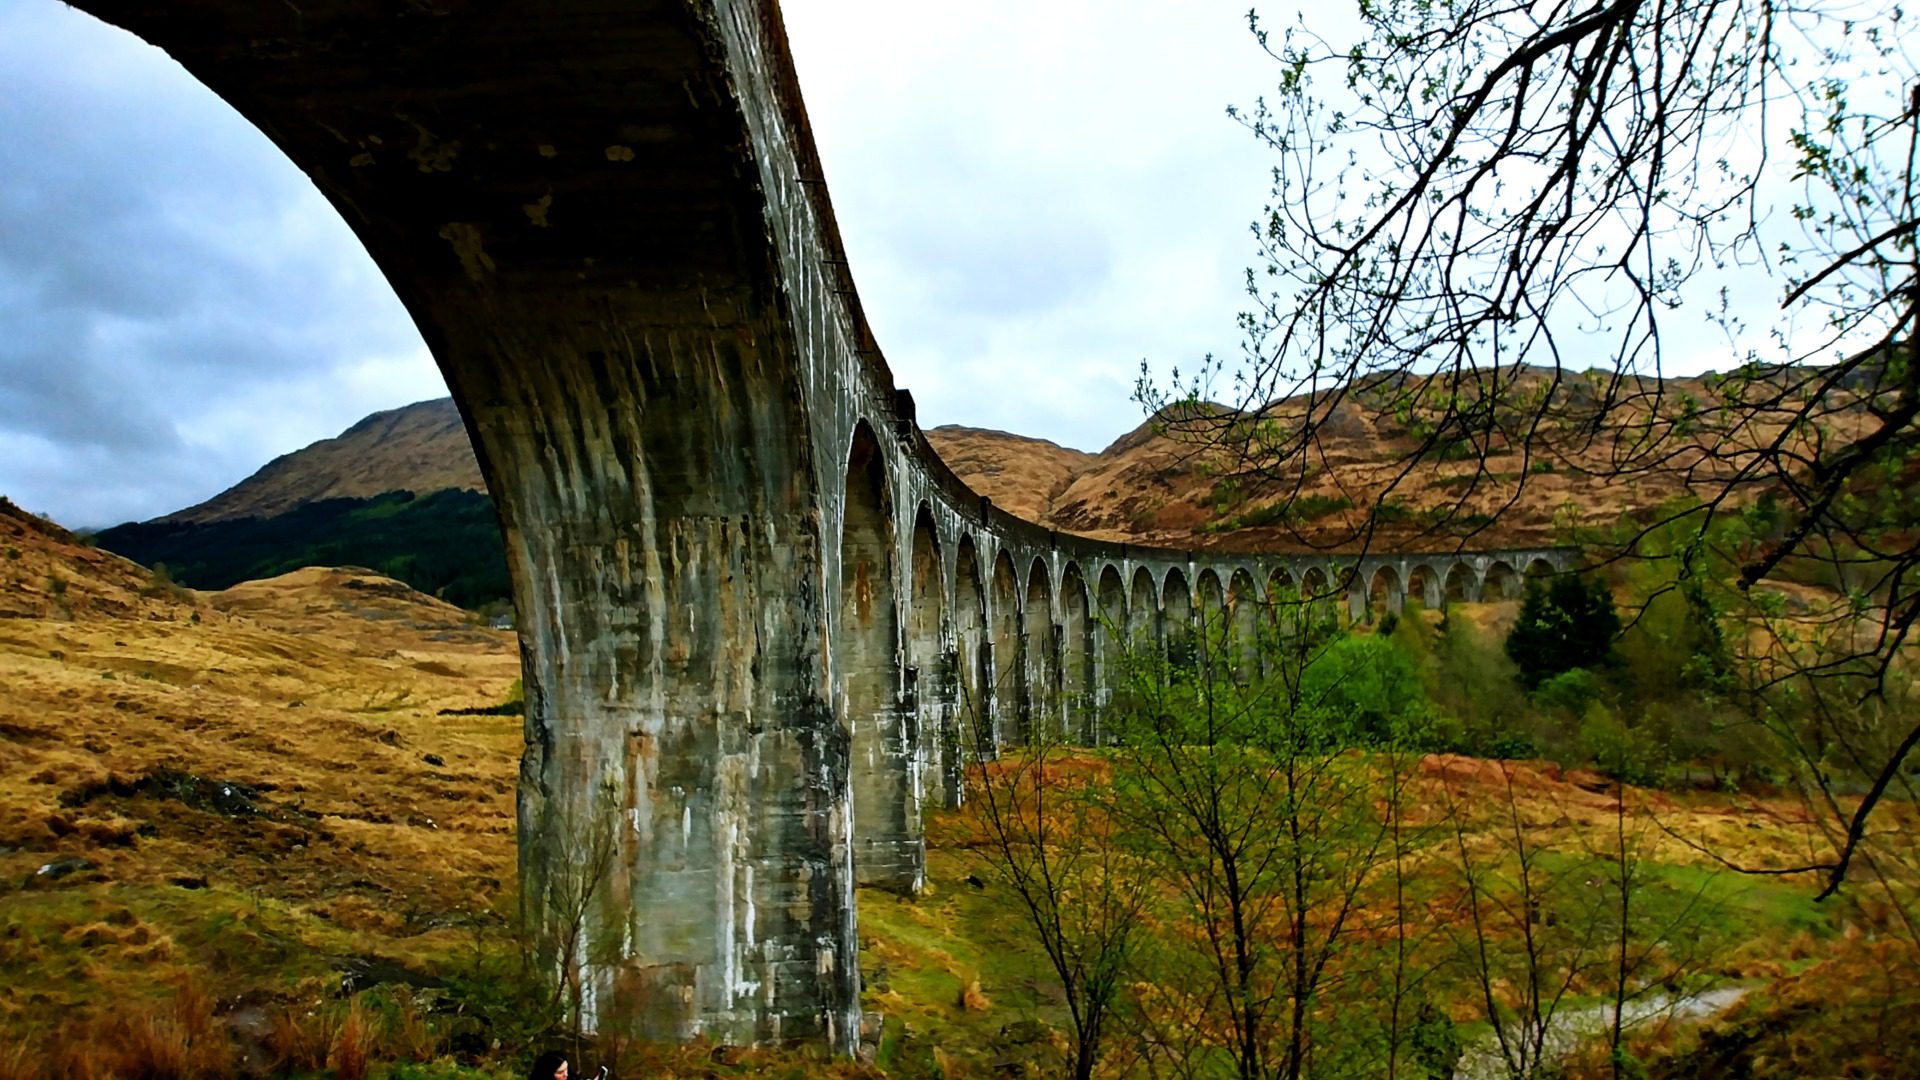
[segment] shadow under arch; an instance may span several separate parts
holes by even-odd
[[[1028,707],[1022,636],[1024,624],[1021,593],[1011,558],[1003,547],[994,560],[990,598],[992,623],[990,691],[987,696],[992,745],[997,748],[1025,737],[1021,725]]]
[[[1090,742],[1090,708],[1093,644],[1088,589],[1078,563],[1068,562],[1062,574],[1058,592],[1059,624],[1060,707],[1066,738],[1080,742]]]
[[[930,798],[950,808],[959,806],[963,769],[957,719],[954,713],[956,662],[947,610],[947,589],[940,543],[930,504],[923,501],[916,510],[911,543],[911,568],[912,580],[907,625],[907,663],[903,678],[903,716],[912,723],[905,736],[906,745],[923,755],[922,768]]]
[[[1023,650],[1025,658],[1026,709],[1021,718],[1020,741],[1031,742],[1043,736],[1057,735],[1061,729],[1060,702],[1060,645],[1053,603],[1050,568],[1045,557],[1036,556],[1029,567],[1025,596]]]
[[[1194,605],[1185,572],[1177,566],[1167,571],[1161,590],[1161,622],[1162,644],[1167,655],[1174,663],[1191,664],[1195,658],[1194,635]]]
[[[849,739],[853,804],[853,860],[857,882],[912,894],[921,887],[923,872],[917,776],[918,758],[900,702],[898,598],[896,592],[894,517],[888,477],[881,449],[871,428],[863,420],[856,426],[847,458],[840,548],[839,601],[835,613],[833,649],[837,704]]]
[[[963,533],[957,545],[954,581],[954,629],[957,653],[958,699],[962,745],[977,754],[990,754],[992,736],[987,699],[991,685],[991,651],[983,585],[976,543],[971,533]]]
[[[1372,624],[1388,613],[1398,613],[1404,602],[1404,592],[1399,572],[1392,565],[1380,565],[1370,576],[1364,593],[1356,592],[1356,597],[1360,602],[1360,610],[1355,612],[1356,620]]]
[[[1159,587],[1149,569],[1143,566],[1135,570],[1131,584],[1131,593],[1128,606],[1127,643],[1129,649],[1157,649],[1162,641],[1162,626]]]
[[[1511,600],[1519,597],[1522,583],[1520,577],[1509,563],[1503,560],[1495,560],[1489,564],[1483,574],[1480,592],[1482,601],[1491,601]]]
[[[1446,574],[1443,590],[1443,596],[1446,603],[1457,603],[1478,602],[1480,595],[1480,583],[1472,567],[1463,560],[1451,565]]]
[[[1445,597],[1439,574],[1432,566],[1425,563],[1417,563],[1409,569],[1405,585],[1405,601],[1410,604],[1417,604],[1425,608],[1437,610],[1445,605]]]

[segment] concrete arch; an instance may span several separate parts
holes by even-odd
[[[1354,621],[1372,623],[1388,612],[1398,613],[1404,605],[1404,592],[1401,576],[1392,564],[1381,564],[1363,579],[1366,583],[1364,593],[1356,589],[1353,594],[1355,599]]]
[[[1195,623],[1201,632],[1213,636],[1218,636],[1221,632],[1226,609],[1225,591],[1218,573],[1211,566],[1200,570],[1195,578],[1194,591]]]
[[[1195,660],[1194,636],[1194,613],[1192,595],[1185,572],[1177,566],[1167,570],[1162,586],[1160,603],[1162,644],[1168,656],[1177,663],[1191,663]]]
[[[1441,579],[1436,570],[1428,563],[1415,563],[1408,571],[1405,587],[1406,599],[1429,609],[1441,608],[1445,601]]]
[[[1479,581],[1473,569],[1467,562],[1454,562],[1447,571],[1443,588],[1443,598],[1446,603],[1478,602],[1480,594]]]
[[[962,759],[957,720],[954,714],[956,659],[946,601],[950,591],[945,580],[941,547],[930,504],[923,500],[916,511],[911,539],[911,590],[907,621],[907,656],[902,695],[905,715],[914,723],[907,742],[918,749],[927,797],[949,807],[958,806],[962,777]]]
[[[958,702],[962,744],[974,753],[990,753],[992,732],[988,702],[991,685],[991,655],[986,603],[977,545],[971,533],[963,533],[957,545],[954,580],[954,623],[957,655]]]
[[[1489,563],[1482,576],[1481,599],[1489,602],[1514,599],[1519,596],[1521,581],[1511,564],[1504,560],[1496,559]]]
[[[1284,631],[1290,629],[1292,622],[1297,616],[1301,599],[1301,586],[1288,566],[1281,564],[1272,568],[1266,580],[1266,604],[1270,620]]]
[[[1550,577],[1557,572],[1556,568],[1550,560],[1543,556],[1535,556],[1527,561],[1524,571],[1524,577],[1528,580]]]
[[[1143,566],[1135,570],[1131,584],[1131,593],[1128,606],[1127,647],[1131,650],[1157,649],[1162,641],[1160,610],[1160,591],[1150,570]]]
[[[892,494],[881,449],[871,427],[863,421],[856,427],[847,458],[840,547],[840,584],[833,641],[838,712],[850,742],[855,873],[859,883],[915,892],[920,888],[923,870],[915,754],[898,696],[900,676]]]
[[[1227,599],[1229,632],[1236,675],[1243,682],[1251,678],[1259,662],[1259,634],[1261,605],[1253,575],[1245,567],[1235,569],[1229,579]]]
[[[1019,738],[1029,743],[1044,733],[1051,735],[1060,732],[1060,641],[1055,621],[1050,568],[1045,558],[1036,556],[1029,567],[1025,594],[1023,651],[1026,661],[1027,710],[1023,715]]]
[[[1097,618],[1093,631],[1093,673],[1088,708],[1092,740],[1097,744],[1105,741],[1104,711],[1110,699],[1112,687],[1117,678],[1122,652],[1128,645],[1127,636],[1130,617],[1126,586],[1120,569],[1109,562],[1101,569],[1097,593]]]
[[[995,748],[1006,745],[1020,737],[1022,719],[1028,706],[1022,645],[1023,625],[1023,596],[1009,552],[1003,548],[995,556],[990,598],[992,625],[992,687],[990,692],[992,741]]]
[[[1325,565],[1315,564],[1302,571],[1300,588],[1301,600],[1305,609],[1304,620],[1311,628],[1338,621],[1339,616],[1340,591],[1329,569]]]
[[[1129,613],[1126,585],[1120,568],[1110,563],[1102,566],[1098,577],[1096,621],[1101,630],[1098,640],[1105,640],[1124,635]],[[1098,651],[1104,654],[1104,648]]]
[[[1090,742],[1089,706],[1092,671],[1092,648],[1089,598],[1087,586],[1077,563],[1068,562],[1063,573],[1058,595],[1058,605],[1060,613],[1058,654],[1060,667],[1060,708],[1067,737],[1082,742]]]

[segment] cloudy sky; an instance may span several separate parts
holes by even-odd
[[[863,301],[900,384],[913,390],[924,422],[994,426],[1095,450],[1140,421],[1128,394],[1142,358],[1163,367],[1238,347],[1234,319],[1250,249],[1245,227],[1261,206],[1268,176],[1262,153],[1223,110],[1259,95],[1272,71],[1244,30],[1243,3],[974,3],[937,18],[928,6],[846,0],[790,0],[784,4],[801,78]],[[367,413],[446,393],[406,313],[336,213],[264,138],[157,50],[51,0],[0,0],[0,493],[72,525],[96,526],[157,515],[209,497],[278,455],[336,433]]]

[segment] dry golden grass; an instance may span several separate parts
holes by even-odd
[[[439,710],[498,704],[520,670],[514,637],[477,627],[467,613],[365,571],[310,569],[212,594],[158,585],[145,570],[0,506],[0,1044],[13,1032],[48,1032],[95,1015],[120,1017],[122,1041],[164,1042],[171,1027],[130,1017],[125,1005],[189,974],[221,996],[325,976],[343,958],[371,957],[415,968],[465,942],[470,915],[502,902],[514,879],[514,784],[522,734],[518,717],[442,717]]]

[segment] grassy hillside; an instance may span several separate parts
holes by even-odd
[[[508,600],[509,590],[503,542],[490,499],[484,492],[449,488],[422,495],[396,490],[370,498],[329,498],[302,504],[271,517],[245,517],[203,521],[166,519],[118,526],[95,534],[99,545],[144,565],[164,564],[172,580],[197,589],[223,589],[243,581],[269,577],[307,566],[361,565],[458,606],[472,608]]]
[[[453,1078],[514,1075],[537,1040],[510,930],[514,885],[514,788],[522,732],[516,716],[453,714],[509,700],[519,664],[513,636],[476,627],[467,613],[367,572],[315,568],[207,594],[184,590],[0,503],[0,1077],[268,1074]],[[1500,765],[1435,753],[1416,762],[1414,806],[1465,805],[1466,846],[1491,851],[1517,826],[1500,812],[1514,795],[1519,828],[1559,860],[1609,848],[1622,799],[1631,808],[1655,915],[1686,929],[1662,947],[1685,956],[1688,984],[1751,987],[1749,997],[1704,1034],[1688,1025],[1646,1027],[1634,1044],[1656,1075],[1864,1076],[1906,1029],[1868,1023],[1910,963],[1874,912],[1852,903],[1815,904],[1805,877],[1751,878],[1729,873],[1695,844],[1750,863],[1802,858],[1809,839],[1808,812],[1794,797],[1770,791],[1616,789],[1595,774],[1542,762]],[[676,1077],[813,1076],[969,1077],[1061,1075],[1068,1019],[1063,988],[1039,948],[1016,892],[998,872],[977,798],[964,810],[929,817],[928,891],[913,899],[863,890],[858,919],[872,1064],[825,1063],[808,1047],[752,1052],[702,1046],[619,1050],[620,1075]],[[1439,844],[1415,875],[1427,949],[1453,949],[1467,921]],[[1465,1047],[1485,1044],[1471,989],[1437,976],[1428,992]],[[1145,923],[1154,950],[1183,945],[1182,924],[1168,907]],[[1463,608],[1458,622],[1495,631],[1514,617],[1512,604]],[[1108,769],[1104,755],[1076,750],[1055,767],[1096,782]],[[1361,953],[1390,941],[1389,923],[1370,912]],[[1553,870],[1577,896],[1591,859]],[[1125,992],[1144,1004],[1165,1000],[1144,973]],[[1905,803],[1884,820],[1890,830],[1920,827]],[[1603,1061],[1572,1075],[1609,1075]]]

